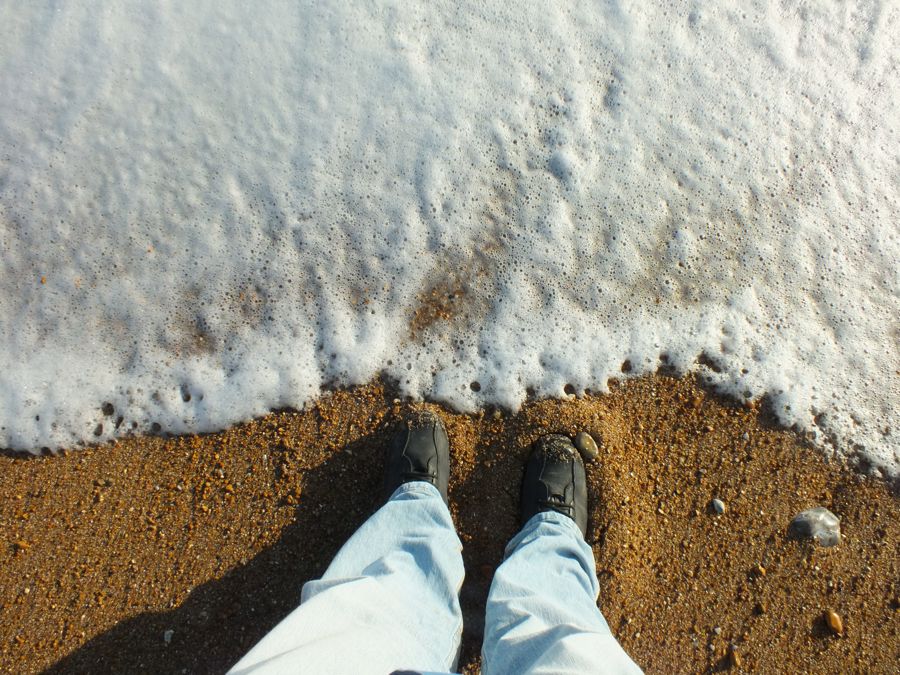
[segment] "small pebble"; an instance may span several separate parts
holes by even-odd
[[[713,632],[717,635],[721,635],[722,631],[722,629],[720,626],[716,626],[715,628],[714,626]]]
[[[791,522],[788,528],[788,535],[794,538],[815,540],[819,544],[825,547],[832,547],[841,543],[840,520],[837,516],[824,507],[816,507],[804,511],[797,515]]]
[[[165,645],[169,645],[171,643],[174,633],[174,629],[169,629],[164,631],[163,637]]]
[[[843,625],[841,617],[832,609],[828,609],[825,613],[826,622],[829,628],[837,635],[843,635]]]
[[[740,668],[742,664],[742,660],[738,651],[734,646],[731,646],[729,653],[730,665],[734,668]]]
[[[586,432],[582,431],[575,435],[574,444],[581,454],[583,459],[587,462],[593,461],[598,456],[599,452],[597,444],[591,435]]]
[[[720,515],[725,513],[726,509],[724,502],[717,498],[711,499],[711,506],[715,513]]]

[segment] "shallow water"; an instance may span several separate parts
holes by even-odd
[[[530,390],[541,396],[606,387],[607,378],[656,370],[662,360],[679,370],[701,369],[721,388],[741,398],[769,394],[780,419],[894,473],[897,463],[900,171],[897,155],[899,11],[895,3],[823,7],[792,3],[679,3],[667,8],[621,3],[430,3],[196,2],[158,7],[134,1],[58,7],[21,3],[0,9],[0,261],[0,446],[26,450],[105,439],[133,430],[198,431],[216,429],[276,407],[300,406],[328,383],[360,383],[384,372],[406,392],[470,409],[488,402],[515,408]]]

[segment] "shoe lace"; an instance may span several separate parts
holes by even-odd
[[[403,481],[416,480],[423,480],[431,482],[435,480],[436,476],[432,473],[421,471],[407,471],[402,474]]]
[[[566,503],[564,495],[552,494],[548,498],[539,500],[538,503],[542,510],[547,508],[559,511],[564,511],[570,515],[574,512],[574,506],[570,504]]]

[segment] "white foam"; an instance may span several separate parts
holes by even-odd
[[[383,371],[411,395],[432,397],[466,410],[491,401],[516,408],[531,387],[538,395],[561,395],[565,385],[602,390],[628,358],[636,375],[657,369],[662,354],[679,370],[702,368],[719,387],[740,397],[769,394],[781,419],[895,474],[898,466],[898,236],[900,181],[898,154],[900,20],[896,3],[684,3],[394,2],[372,3],[194,2],[159,5],[134,1],[53,4],[13,3],[0,8],[0,446],[21,449],[64,446],[159,426],[172,432],[213,430],[281,406],[302,406],[327,382],[359,383]],[[416,320],[412,318],[431,293],[453,322]]]

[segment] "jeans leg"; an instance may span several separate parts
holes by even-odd
[[[505,560],[495,573],[487,603],[485,632],[482,650],[482,672],[486,675],[497,673],[641,673],[639,669],[619,645],[596,604],[599,588],[592,551],[571,518],[555,512],[542,512],[532,517],[507,546]]]
[[[264,673],[297,672],[324,673],[372,672],[389,673],[395,670],[447,670],[456,668],[463,622],[458,597],[464,574],[460,542],[448,510],[436,488],[425,482],[410,482],[397,489],[387,503],[368,519],[340,550],[321,579],[304,584],[300,605],[266,636],[229,672],[236,673]]]

